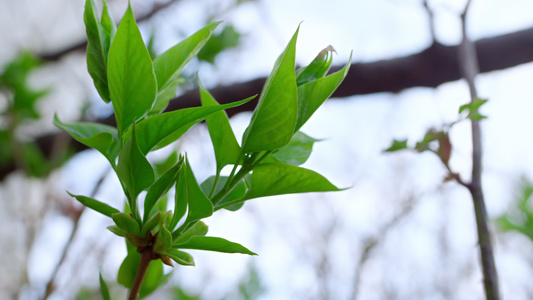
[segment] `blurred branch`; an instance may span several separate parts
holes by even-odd
[[[490,231],[488,227],[488,220],[482,185],[482,153],[481,130],[479,120],[471,120],[472,140],[473,147],[472,160],[472,177],[471,182],[467,185],[472,196],[476,221],[483,273],[485,294],[487,300],[499,300],[500,296],[497,269],[496,269]],[[468,85],[472,102],[476,100],[478,96],[475,84],[475,77],[479,72],[478,59],[474,45],[468,38],[466,30],[466,16],[472,0],[468,0],[464,11],[461,15],[463,39],[458,52],[458,61],[464,77]]]
[[[64,56],[73,52],[80,51],[85,51],[87,46],[87,40],[82,41],[55,52],[37,54],[36,56],[42,60],[50,62],[60,60]],[[178,2],[180,0],[170,0],[165,3],[154,3],[151,10],[142,16],[135,20],[139,23],[148,20],[156,14],[161,11],[169,7],[173,4]]]
[[[412,87],[435,87],[446,82],[462,79],[461,72],[457,63],[458,59],[458,46],[446,46],[435,43],[428,48],[416,54],[398,58],[368,63],[353,63],[344,81],[333,95],[333,97],[344,97],[382,92],[397,92]],[[473,44],[478,55],[480,72],[488,72],[512,67],[533,61],[533,28],[494,37],[479,40]],[[267,78],[256,79],[227,86],[219,86],[210,91],[217,100],[223,104],[233,101],[243,99],[260,92]],[[171,101],[167,111],[189,107],[198,106],[200,102],[197,90],[187,92]],[[63,132],[43,135],[38,137],[36,141],[43,153],[49,158],[52,153],[51,149],[55,139],[61,136],[69,138],[67,134]],[[251,101],[245,105],[229,110],[228,115],[233,115],[240,112],[253,110],[257,102]],[[0,181],[17,167],[11,163],[0,167]],[[114,124],[114,115],[97,121],[106,124]],[[79,143],[73,143],[74,151],[80,151],[87,148]]]
[[[58,272],[60,268],[63,264],[70,249],[73,244],[74,238],[79,228],[79,222],[83,213],[85,210],[86,206],[82,206],[82,207],[73,217],[74,226],[64,248],[59,261],[56,265],[53,271],[49,281],[46,286],[45,296],[44,294],[43,300],[45,300],[54,292],[55,288],[55,280],[57,276]],[[91,198],[94,198],[98,192],[104,180],[111,170],[110,168],[107,168],[101,176],[94,187],[90,195]],[[85,249],[91,249],[90,247]]]

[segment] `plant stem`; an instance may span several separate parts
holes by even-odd
[[[138,298],[140,289],[141,289],[142,284],[151,261],[152,261],[151,250],[152,249],[145,249],[141,254],[141,258],[134,281],[129,296],[128,300],[134,300]]]
[[[472,176],[471,183],[467,184],[472,197],[476,221],[483,273],[483,277],[485,294],[487,300],[499,300],[500,296],[497,269],[496,271],[493,247],[490,233],[488,225],[488,220],[482,185],[482,153],[481,130],[479,121],[471,120],[472,140],[473,149],[472,158]],[[477,56],[474,45],[467,37],[465,21],[467,12],[471,2],[470,0],[466,4],[465,11],[461,14],[463,39],[459,49],[459,64],[468,85],[472,102],[478,98],[474,80],[479,71]]]

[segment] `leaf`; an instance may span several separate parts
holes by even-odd
[[[407,143],[407,139],[401,140],[397,140],[395,139],[390,147],[382,151],[387,152],[392,152],[405,149],[408,149]]]
[[[111,300],[111,299],[107,285],[102,276],[100,272],[99,274],[99,277],[100,289],[102,296],[103,300]]]
[[[215,209],[219,207],[223,207],[226,204],[243,198],[246,193],[248,189],[244,180],[240,180],[236,185],[220,202],[215,205]],[[202,183],[201,186],[202,189],[206,194],[210,192],[214,183],[215,176],[211,176]],[[227,181],[228,177],[226,176],[221,176],[215,190],[215,194],[223,188]],[[234,211],[241,207],[227,207],[228,210]]]
[[[185,163],[183,172],[185,173],[186,187],[187,195],[188,210],[188,214],[186,222],[197,220],[211,216],[213,212],[213,206],[211,202],[203,192],[198,184],[194,175],[191,168],[187,158],[185,158]]]
[[[241,35],[237,32],[233,26],[226,26],[220,34],[214,34],[209,40],[205,46],[201,50],[198,54],[198,59],[213,63],[217,55],[224,50],[238,46],[240,37]]]
[[[109,28],[110,17],[107,11],[107,5],[104,6],[104,12],[102,15],[102,19],[106,25],[105,29],[99,21],[98,16],[94,2],[91,0],[86,0],[85,4],[84,19],[87,37],[87,65],[88,71],[92,78],[96,88],[103,100],[108,103],[111,99],[109,94],[107,74],[107,63],[106,65],[110,41],[110,35]]]
[[[195,236],[190,239],[190,240],[183,244],[176,245],[174,246],[183,249],[193,249],[211,251],[227,253],[238,253],[252,255],[258,255],[241,245],[237,243],[231,242],[222,238],[217,237]]]
[[[255,97],[251,97],[243,100],[219,106],[197,107],[182,109],[161,114],[147,118],[136,125],[139,147],[142,153],[146,154],[156,147],[161,148],[177,140],[186,131],[182,131],[183,127],[187,128],[200,121],[206,116],[217,111],[230,108],[244,104],[253,99]],[[131,134],[131,130],[124,135],[124,139],[127,139]],[[174,135],[177,131],[180,135]]]
[[[109,53],[107,69],[110,94],[116,118],[119,137],[130,127],[135,120],[140,121],[144,116],[152,107],[155,100],[157,88],[153,65],[138,28],[130,5],[125,14],[118,27],[117,31],[110,48]]]
[[[157,79],[158,91],[156,103],[158,107],[159,112],[165,109],[168,104],[168,101],[175,96],[176,87],[179,81],[179,77],[186,64],[197,55],[197,54],[207,42],[211,36],[213,30],[217,27],[220,22],[212,23],[199,30],[188,38],[172,47],[157,57],[153,62],[155,73]]]
[[[195,265],[193,257],[189,254],[185,252],[174,249],[170,249],[167,253],[167,254],[170,258],[176,262],[181,265],[188,266],[193,266]]]
[[[108,226],[107,229],[116,235],[121,237],[125,237],[126,232],[122,229],[115,225],[110,225],[112,226]]]
[[[332,60],[332,52],[336,52],[334,48],[330,44],[329,46],[320,51],[320,52],[310,64],[306,67],[301,68],[296,71],[296,77],[297,85],[299,86],[302,84],[312,81],[314,81],[325,76],[329,70]]]
[[[124,185],[126,194],[128,197],[130,207],[135,217],[137,207],[136,199],[139,193],[151,185],[154,181],[154,172],[149,162],[141,152],[138,146],[137,139],[135,132],[135,124],[133,127],[133,136],[128,140],[119,154],[119,159],[116,172],[121,181]]]
[[[144,201],[144,220],[147,220],[152,210],[160,198],[167,193],[171,186],[175,184],[179,171],[181,170],[183,161],[181,159],[177,164],[158,178],[149,188]]]
[[[332,184],[323,176],[313,171],[299,167],[286,164],[262,164],[253,169],[253,174],[249,175],[251,181],[251,185],[250,189],[243,200],[268,196],[296,193],[316,192],[337,191],[341,190]]]
[[[473,121],[478,121],[487,118],[486,116],[479,113],[479,108],[483,105],[489,101],[486,99],[475,99],[470,103],[460,106],[459,110],[459,114],[460,114],[467,109],[468,113],[467,118],[472,120]]]
[[[228,117],[225,111],[218,111],[205,117],[215,154],[217,166],[217,174],[225,166],[231,164],[236,164],[241,152],[241,149],[230,125]],[[213,97],[203,86],[198,79],[202,106],[215,106],[220,105]]]
[[[67,191],[67,193],[71,196],[75,198],[81,203],[87,207],[93,210],[111,218],[113,214],[118,213],[120,213],[120,211],[104,203],[92,198],[80,195],[74,195]]]
[[[129,233],[136,234],[136,235],[140,233],[140,229],[139,225],[129,214],[123,213],[116,213],[111,216],[116,225],[120,228]]]
[[[195,225],[180,234],[179,237],[175,238],[173,242],[173,245],[185,243],[195,236],[204,236],[206,235],[208,231],[208,227],[204,222],[198,221]]]
[[[146,235],[158,225],[160,224],[161,216],[161,212],[159,211],[153,216],[144,223],[142,227],[141,233],[141,237],[146,237]]]
[[[310,155],[311,154],[314,143],[318,141],[318,140],[310,137],[298,130],[287,145],[275,151],[271,156],[274,162],[280,162],[287,163],[293,165],[300,165],[306,162]],[[264,161],[268,163],[268,158]]]
[[[298,116],[294,132],[298,131],[309,119],[320,106],[329,98],[342,82],[348,73],[351,63],[351,55],[348,63],[339,71],[330,75],[306,83],[298,86]]]
[[[120,142],[118,138],[118,134],[116,128],[107,125],[96,123],[82,122],[71,124],[66,124],[61,122],[55,114],[54,119],[54,125],[70,134],[73,138],[89,147],[94,148],[104,155],[113,167],[115,167],[115,160],[120,150]]]
[[[298,100],[295,75],[295,52],[298,28],[287,46],[287,47],[277,60],[273,70],[269,76],[262,91],[260,98],[249,125],[246,130],[243,137],[243,150],[247,153],[252,153],[267,150],[273,150],[281,147],[287,144],[291,140],[295,128],[298,110]]]
[[[161,226],[160,231],[159,237],[163,243],[165,249],[170,249],[172,245],[172,237],[170,232],[165,226]]]

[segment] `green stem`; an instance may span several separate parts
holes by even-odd
[[[152,259],[151,254],[151,249],[147,249],[141,253],[141,258],[134,281],[129,296],[128,300],[135,300],[138,298],[141,287],[149,266]]]

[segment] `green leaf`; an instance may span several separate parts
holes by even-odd
[[[160,224],[161,218],[161,211],[159,211],[144,223],[142,227],[141,233],[141,237],[146,237],[146,235],[158,225]]]
[[[108,52],[112,41],[116,33],[117,28],[115,22],[112,17],[109,11],[108,5],[105,1],[101,1],[103,2],[103,9],[100,23],[101,25],[102,30],[104,34],[105,40],[103,44],[104,46],[104,53],[106,54],[106,58],[107,58]]]
[[[486,116],[479,113],[479,108],[483,105],[489,101],[486,99],[476,99],[470,103],[460,106],[459,110],[459,114],[466,110],[468,113],[467,118],[472,120],[473,121],[478,121],[487,118]]]
[[[167,254],[170,258],[176,262],[181,265],[188,266],[193,266],[195,265],[193,257],[189,254],[185,252],[174,249],[170,249],[167,253]]]
[[[392,152],[405,149],[408,149],[407,143],[407,139],[401,140],[397,140],[395,139],[390,147],[382,151],[387,152]]]
[[[136,125],[139,147],[142,153],[146,154],[155,148],[161,148],[175,141],[184,133],[183,128],[189,128],[195,123],[199,122],[206,116],[217,111],[234,107],[244,104],[253,99],[255,97],[251,97],[243,100],[219,106],[197,107],[182,109],[161,114],[147,118]],[[124,135],[124,139],[127,139],[131,133],[131,130]],[[179,136],[174,134],[179,132]]]
[[[191,168],[187,158],[185,158],[185,163],[183,172],[185,173],[185,184],[187,193],[188,213],[186,223],[192,221],[197,220],[211,216],[213,212],[213,206],[210,200],[203,192],[198,184],[194,175]]]
[[[140,229],[139,225],[129,214],[121,213],[114,213],[116,214],[112,214],[112,218],[115,223],[118,227],[122,229],[126,232],[138,235],[140,233]]]
[[[298,86],[298,116],[294,132],[298,131],[309,119],[314,113],[334,92],[345,78],[351,65],[351,55],[348,63],[339,71],[330,75],[306,83]]]
[[[108,226],[107,229],[116,235],[121,237],[125,237],[126,231],[125,231],[117,226],[115,225],[110,225],[112,226]]]
[[[176,182],[179,171],[181,170],[183,161],[181,159],[176,165],[159,177],[155,183],[149,188],[144,201],[144,220],[147,220],[152,210],[156,204],[159,199],[166,194],[171,187]]]
[[[195,225],[191,227],[187,230],[181,233],[173,242],[173,245],[180,244],[182,244],[190,240],[192,237],[197,236],[204,236],[207,234],[208,230],[208,226],[204,223],[202,221],[198,221]]]
[[[137,206],[136,200],[139,193],[151,185],[154,181],[154,172],[150,164],[146,158],[141,152],[138,145],[136,136],[135,125],[133,127],[133,136],[128,140],[119,154],[119,160],[117,166],[117,174],[124,186],[125,192],[128,197],[130,207],[134,216],[136,216]]]
[[[248,189],[245,180],[240,180],[236,185],[220,202],[215,205],[215,209],[219,207],[223,207],[228,203],[234,202],[236,200],[242,199],[246,193]],[[213,186],[215,180],[215,176],[211,176],[202,183],[201,186],[202,189],[206,194],[210,192]],[[217,186],[215,190],[215,194],[219,192],[223,188],[227,181],[228,177],[226,176],[221,176],[218,182]],[[237,210],[241,207],[225,207],[227,209],[233,211]]]
[[[313,146],[315,142],[320,141],[310,137],[300,131],[298,131],[287,145],[275,151],[271,156],[275,162],[280,162],[287,163],[293,165],[300,165],[306,162],[310,155],[312,151]],[[264,161],[268,162],[269,158]]]
[[[233,48],[238,46],[240,37],[241,35],[237,32],[233,26],[226,26],[220,34],[214,34],[209,40],[205,46],[201,50],[198,54],[198,59],[213,63],[217,55],[221,52],[229,48]]]
[[[130,6],[128,8],[118,27],[116,34],[110,47],[107,68],[110,94],[116,118],[119,137],[130,127],[135,120],[140,121],[152,107],[155,100],[157,89],[155,76],[151,59],[143,41]]]
[[[100,273],[99,275],[100,289],[103,299],[104,300],[111,300],[110,293],[109,295],[109,290],[105,281]]]
[[[228,117],[225,111],[218,111],[205,117],[215,154],[217,166],[217,174],[224,166],[237,163],[241,150],[236,138],[230,125]],[[220,105],[213,97],[203,86],[198,79],[202,106],[215,106]]]
[[[252,255],[258,255],[241,245],[237,243],[231,242],[222,238],[215,237],[199,236],[194,236],[190,240],[183,244],[176,245],[174,246],[183,249],[193,249],[211,251],[227,253],[238,253]]]
[[[157,105],[159,113],[160,112],[165,109],[168,104],[168,101],[175,96],[176,87],[179,82],[179,77],[183,69],[188,62],[195,57],[210,38],[213,30],[217,27],[220,22],[212,23],[204,27],[188,38],[172,47],[157,57],[153,62],[158,86],[158,93],[155,108]]]
[[[332,52],[335,52],[335,49],[330,45],[321,51],[310,64],[306,67],[301,68],[296,71],[296,77],[297,85],[299,86],[305,83],[316,80],[325,76],[329,70],[332,60]]]
[[[337,191],[341,190],[332,184],[323,176],[313,171],[303,168],[286,164],[262,164],[253,169],[253,174],[249,175],[251,181],[251,185],[250,189],[243,200],[268,196],[296,193],[316,192]]]
[[[107,125],[96,123],[82,122],[71,124],[66,124],[61,122],[55,114],[54,119],[54,123],[58,128],[62,129],[71,135],[73,138],[89,147],[94,148],[104,155],[113,167],[115,167],[115,160],[120,150],[120,143],[118,136],[117,129]]]
[[[109,102],[111,100],[108,87],[107,66],[106,62],[108,54],[111,37],[111,28],[110,24],[112,21],[108,13],[107,5],[104,6],[104,12],[102,15],[103,24],[99,23],[98,16],[94,2],[91,0],[86,0],[85,5],[84,20],[86,28],[87,40],[87,65],[88,71],[92,78],[95,86],[100,95],[105,102]]]
[[[243,136],[243,150],[247,153],[251,153],[266,150],[273,150],[281,147],[287,144],[291,140],[295,128],[298,110],[298,100],[295,75],[295,52],[298,29],[286,48],[277,60],[273,70],[269,76],[262,91],[258,104],[255,110],[250,123]]]
[[[111,218],[113,214],[118,213],[120,213],[120,211],[104,203],[89,197],[84,196],[80,195],[74,195],[67,191],[67,193],[71,196],[75,198],[81,203],[87,207],[93,210]]]
[[[165,226],[161,226],[159,233],[159,237],[163,243],[164,246],[167,250],[171,248],[172,244],[172,236],[170,232]]]

